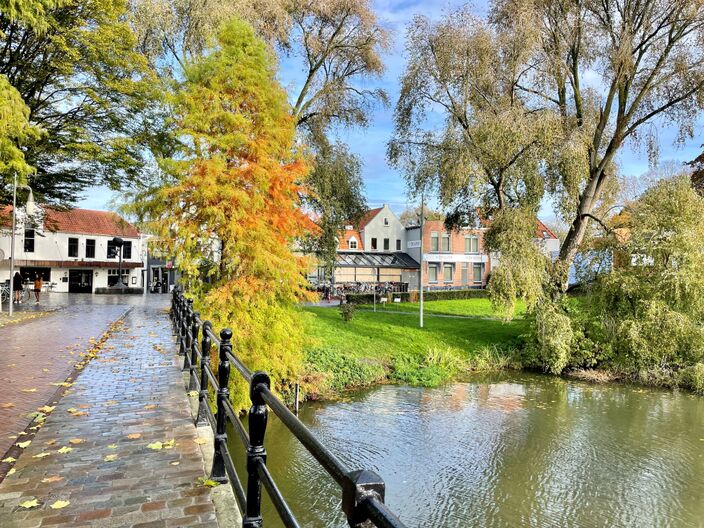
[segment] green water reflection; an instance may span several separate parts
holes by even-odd
[[[305,405],[300,418],[351,468],[369,468],[379,473],[387,482],[387,502],[410,527],[540,527],[547,526],[572,527],[632,526],[675,527],[704,526],[704,397],[624,386],[599,386],[530,374],[478,376],[466,382],[435,389],[389,386],[362,392],[340,402]],[[339,512],[340,495],[334,483],[275,418],[271,419],[267,434],[268,464],[303,527],[342,527],[347,525]],[[281,526],[271,505],[265,503],[265,526]],[[242,450],[232,449],[241,461]]]

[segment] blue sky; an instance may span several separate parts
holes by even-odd
[[[398,213],[413,203],[408,202],[405,184],[402,175],[388,165],[386,159],[386,146],[393,133],[393,106],[398,98],[399,80],[404,70],[404,59],[403,55],[405,28],[415,14],[421,14],[434,19],[439,19],[446,10],[466,4],[461,1],[421,0],[375,0],[373,4],[379,20],[392,34],[393,46],[389,54],[385,57],[386,71],[383,77],[368,84],[386,89],[392,104],[387,108],[378,107],[373,111],[368,128],[337,131],[338,135],[363,162],[363,173],[369,205],[373,207],[387,203]],[[701,127],[697,127],[694,140],[687,141],[677,148],[672,146],[677,131],[666,126],[657,126],[661,160],[676,160],[685,161],[693,159],[700,151],[699,147],[704,141],[700,133]],[[648,160],[645,152],[627,146],[622,149],[619,160],[621,171],[624,175],[636,176],[648,171]],[[301,60],[295,57],[281,61],[280,80],[287,89],[293,92],[301,81],[303,74]],[[114,196],[109,190],[99,187],[88,191],[77,206],[96,209],[107,209]],[[471,4],[478,15],[485,14],[487,9],[487,1],[478,1]],[[550,205],[547,201],[541,211],[541,216],[548,219],[553,216]]]

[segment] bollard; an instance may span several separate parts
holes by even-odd
[[[206,320],[203,324],[201,347],[200,380],[199,402],[198,413],[196,421],[196,426],[209,425],[209,421],[207,412],[208,398],[208,389],[209,381],[207,373],[207,366],[210,359],[210,351],[212,343],[209,333],[212,329],[212,323]]]
[[[265,464],[267,455],[264,446],[264,438],[266,430],[268,413],[266,404],[262,397],[261,392],[263,388],[270,389],[270,378],[265,372],[255,371],[252,376],[250,387],[250,398],[252,402],[248,415],[249,427],[249,446],[247,450],[247,468],[248,476],[247,485],[246,514],[243,520],[243,528],[262,528],[261,505],[261,484],[257,468],[260,463]]]
[[[184,365],[188,362],[189,376],[189,391],[195,390],[197,388],[196,381],[196,369],[198,353],[198,339],[199,329],[198,320],[200,316],[199,312],[193,312],[191,323],[190,340],[191,338],[190,353],[190,361],[185,360]]]
[[[230,364],[227,354],[232,352],[232,346],[231,342],[232,332],[229,328],[225,328],[220,333],[221,342],[219,352],[218,380],[219,388],[217,398],[216,433],[214,439],[214,453],[212,469],[210,479],[220,483],[228,483],[225,467],[223,453],[227,443],[225,402],[229,397],[229,391],[228,387],[230,370]]]
[[[342,509],[347,518],[348,523],[351,528],[373,528],[375,525],[369,520],[367,515],[362,509],[362,503],[367,499],[373,497],[383,503],[385,496],[385,484],[381,477],[372,471],[366,470],[358,470],[348,473],[342,487]]]

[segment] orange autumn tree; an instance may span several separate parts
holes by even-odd
[[[172,109],[178,139],[182,145],[182,155],[160,162],[170,181],[141,202],[142,211],[150,220],[147,224],[157,236],[159,249],[174,257],[189,296],[193,297],[203,319],[210,319],[217,331],[225,326],[232,327],[234,352],[251,368],[268,371],[279,389],[296,376],[302,361],[302,328],[298,303],[308,297],[305,275],[306,262],[292,253],[294,242],[314,229],[314,225],[300,208],[300,197],[304,192],[299,183],[305,179],[310,167],[295,146],[295,126],[285,92],[275,79],[274,59],[246,22],[234,20],[221,27],[216,43],[209,52],[185,68],[185,78],[173,96]],[[233,380],[233,401],[239,406],[246,406],[246,386]]]

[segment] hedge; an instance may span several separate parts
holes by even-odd
[[[424,291],[424,301],[449,300],[467,299],[478,298],[488,298],[488,291],[484,289],[468,289],[464,290],[444,290]],[[419,291],[412,291],[401,293],[391,293],[387,295],[389,302],[393,302],[393,299],[400,297],[402,302],[418,302],[419,298]],[[371,304],[375,301],[372,293],[364,293],[362,294],[347,294],[347,302],[358,304]],[[379,300],[380,295],[377,295],[377,303]]]

